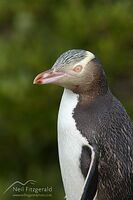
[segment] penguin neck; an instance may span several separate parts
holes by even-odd
[[[90,105],[88,104],[91,104],[95,102],[97,102],[98,99],[104,99],[104,97],[110,94],[111,94],[109,89],[107,89],[105,93],[96,92],[96,90],[94,93],[90,91],[90,93],[82,93],[78,94],[73,91],[69,89],[67,89],[65,88],[63,93],[62,100],[64,103],[65,104],[64,107],[67,107],[69,103],[69,107],[71,104],[74,112],[74,108],[78,105],[79,105],[84,108],[85,107]]]
[[[96,100],[100,97],[104,97],[106,95],[110,92],[108,86],[106,79],[103,76],[103,78],[96,80],[95,80],[90,84],[86,85],[83,87],[79,86],[81,87],[75,87],[72,91],[74,95],[78,94],[79,96],[79,102],[81,105],[85,105],[95,101]]]
[[[86,93],[80,93],[79,96],[79,100],[81,105],[91,104],[93,102],[97,101],[97,99],[102,98],[108,94],[109,92],[109,88],[107,87],[108,88],[104,87],[99,87],[93,86],[95,87],[92,87],[89,89],[88,90]]]

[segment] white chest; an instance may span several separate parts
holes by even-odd
[[[88,145],[88,143],[86,139],[82,136],[78,130],[77,130],[75,121],[73,117],[73,112],[78,102],[78,95],[67,89],[65,89],[62,98],[59,111],[58,120],[58,140],[59,156],[61,171],[64,186],[67,199],[68,200],[76,200],[80,199],[80,197],[84,183],[84,179],[80,169],[80,158],[82,150],[82,146],[84,145]]]

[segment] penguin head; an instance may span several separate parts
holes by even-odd
[[[84,90],[89,90],[87,89],[91,86],[99,80],[100,81],[105,77],[104,72],[100,64],[93,53],[90,52],[85,50],[73,49],[75,50],[70,50],[62,54],[56,61],[50,70],[40,73],[34,80],[34,84],[46,84],[50,83],[58,85],[71,90],[77,93],[79,93]]]

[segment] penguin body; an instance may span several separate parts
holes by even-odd
[[[53,66],[51,70],[41,73],[35,78],[34,83],[39,84],[53,83],[64,87],[65,88],[60,106],[58,118],[58,137],[59,157],[62,177],[67,200],[131,200],[132,198],[131,176],[132,172],[132,159],[133,155],[131,149],[133,146],[133,126],[126,112],[121,104],[112,94],[109,89],[104,71],[101,65],[92,53],[84,50],[71,50],[66,52],[59,57]]]

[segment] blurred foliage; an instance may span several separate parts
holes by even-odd
[[[90,50],[97,55],[104,67],[112,91],[121,101],[124,105],[133,120],[133,3],[129,0],[102,0],[100,1],[76,0],[2,0],[0,2],[0,193],[6,190],[8,186],[17,180],[24,182],[30,179],[37,181],[42,186],[53,186],[53,195],[51,199],[56,200],[62,200],[64,195],[60,172],[59,168],[56,137],[56,123],[59,103],[61,97],[62,89],[55,86],[36,86],[32,84],[34,77],[40,72],[50,68],[58,56],[66,50],[77,48]],[[6,195],[6,199],[11,199],[11,196]]]

